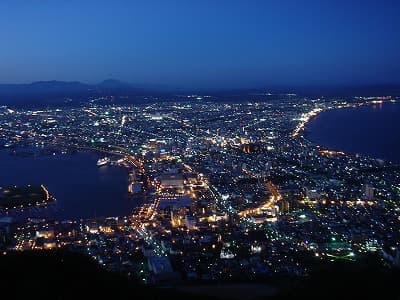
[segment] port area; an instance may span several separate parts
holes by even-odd
[[[25,208],[31,206],[37,206],[44,205],[56,200],[50,194],[44,185],[34,186],[29,185],[27,186],[17,186],[6,188],[0,188],[0,210],[7,210],[12,209]]]

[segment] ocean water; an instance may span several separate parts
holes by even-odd
[[[306,131],[306,135],[309,140],[317,144],[330,149],[343,151],[348,153],[365,155],[398,163],[400,163],[400,103],[391,103],[387,103],[364,106],[356,108],[337,109],[324,112],[309,122]]]
[[[88,218],[96,216],[116,216],[129,214],[137,204],[130,198],[127,191],[128,181],[128,176],[126,168],[115,166],[108,166],[97,167],[96,162],[100,156],[95,153],[80,152],[72,154],[64,154],[37,156],[20,156],[10,155],[8,150],[0,150],[0,186],[4,187],[16,185],[33,185],[44,184],[52,195],[57,199],[58,214],[57,218],[66,219]]]

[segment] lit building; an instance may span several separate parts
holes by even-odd
[[[196,229],[196,219],[192,216],[186,215],[185,218],[185,225],[189,230]]]
[[[374,189],[371,185],[367,184],[365,184],[363,190],[363,199],[368,200],[373,200],[374,196]]]
[[[161,181],[161,186],[164,188],[183,188],[183,183],[184,183],[182,174],[163,174],[160,179]]]

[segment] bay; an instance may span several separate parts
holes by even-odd
[[[322,113],[308,123],[306,131],[306,137],[314,143],[329,149],[343,151],[348,153],[366,155],[374,158],[388,160],[396,163],[400,163],[400,104],[387,102],[386,103],[373,105],[367,105],[356,108],[349,108],[329,110]]]
[[[79,152],[72,154],[42,155],[38,156],[30,155],[23,156],[17,155],[10,155],[10,151],[0,150],[0,187],[44,184],[52,195],[57,199],[58,214],[57,219],[76,219],[81,218],[116,216],[128,215],[136,205],[129,196],[127,191],[128,179],[127,170],[123,167],[109,165],[97,167],[96,163],[100,155],[92,152]]]

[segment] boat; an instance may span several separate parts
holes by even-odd
[[[97,166],[102,166],[107,164],[110,163],[110,158],[106,157],[102,158],[97,161]]]

